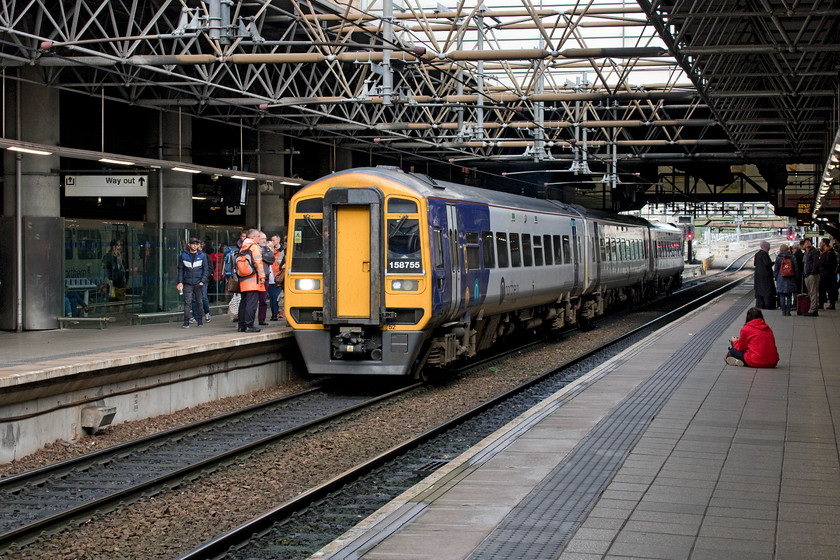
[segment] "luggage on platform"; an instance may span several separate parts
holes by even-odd
[[[796,299],[797,315],[803,315],[807,314],[810,310],[811,302],[810,297],[806,294],[797,294]]]

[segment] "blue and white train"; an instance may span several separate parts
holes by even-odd
[[[590,211],[581,207],[445,182],[391,168],[379,167],[344,170],[313,182],[292,197],[285,283],[285,313],[311,374],[416,375],[426,366],[442,367],[475,355],[514,333],[583,323],[599,316],[617,302],[641,300],[679,287],[684,264],[682,231],[677,228],[630,217]]]

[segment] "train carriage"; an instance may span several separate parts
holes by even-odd
[[[302,189],[291,201],[285,305],[286,316],[311,373],[401,375],[419,371],[423,365],[443,366],[492,346],[498,339],[519,331],[577,323],[599,315],[629,287],[650,285],[657,269],[651,263],[650,229],[643,220],[592,214],[579,207],[444,182],[390,168],[364,168],[335,173]]]

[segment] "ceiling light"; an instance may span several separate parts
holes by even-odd
[[[180,172],[197,174],[201,171],[194,169],[178,167],[172,167],[171,170]]]
[[[16,146],[9,146],[7,149],[11,151],[19,152],[37,155],[43,155],[45,156],[52,155],[52,152],[41,150],[35,149]]]
[[[104,163],[114,164],[121,165],[134,165],[134,162],[124,160],[120,160],[107,158],[101,158],[97,161]]]
[[[293,186],[299,186],[300,184],[301,183],[286,181],[282,181],[280,182],[282,185]]]
[[[207,198],[202,196],[192,196],[192,199],[195,200],[207,200]]]
[[[234,175],[230,178],[235,179],[236,179],[248,181],[254,180],[254,177],[243,176],[239,175]]]

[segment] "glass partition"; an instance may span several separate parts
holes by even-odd
[[[183,308],[182,300],[176,288],[178,260],[190,237],[195,236],[204,241],[206,253],[216,269],[208,283],[208,298],[211,305],[227,303],[222,269],[224,247],[238,241],[241,228],[235,227],[205,226],[159,230],[155,225],[141,222],[104,222],[97,220],[76,220],[66,219],[64,230],[64,278],[65,288],[64,309],[58,314],[80,316],[109,316],[119,320],[128,319],[129,314],[177,311]]]

